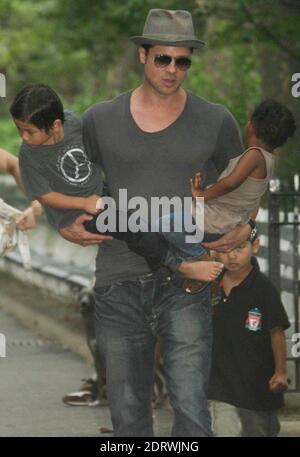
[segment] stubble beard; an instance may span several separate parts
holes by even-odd
[[[162,88],[159,84],[152,81],[151,81],[146,75],[145,80],[150,87],[157,93],[161,96],[171,96],[175,94],[179,91],[181,87],[181,83],[179,83],[170,90],[169,91]]]

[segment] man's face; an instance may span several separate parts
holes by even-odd
[[[223,253],[219,252],[217,254],[217,259],[222,262],[228,271],[232,272],[236,272],[241,271],[249,267],[251,261],[251,257],[258,252],[259,245],[259,241],[258,239],[251,243],[250,241],[246,241],[236,248],[231,251],[227,253]]]
[[[187,69],[179,68],[175,59],[182,58],[191,58],[191,49],[184,47],[174,47],[157,45],[149,49],[147,53],[144,48],[140,48],[139,51],[140,62],[144,65],[145,78],[149,85],[153,88],[161,95],[172,95],[178,90],[185,79],[187,75]],[[168,56],[172,58],[170,64],[165,66],[160,66],[156,60],[156,56]]]

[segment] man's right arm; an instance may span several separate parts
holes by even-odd
[[[92,216],[87,215],[83,214],[76,219],[70,226],[62,228],[59,231],[60,235],[67,240],[74,243],[79,245],[84,246],[92,245],[101,243],[104,241],[112,240],[113,238],[111,236],[103,235],[99,235],[91,233],[85,230],[85,228],[83,224],[84,222],[92,219]]]

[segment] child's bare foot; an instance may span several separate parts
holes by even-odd
[[[218,277],[222,270],[224,266],[222,263],[214,261],[204,261],[200,260],[195,262],[184,262],[180,265],[179,270],[184,276],[188,278],[193,279],[200,281],[208,282],[212,281]]]

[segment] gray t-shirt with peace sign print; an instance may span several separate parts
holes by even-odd
[[[19,155],[19,161],[22,180],[26,195],[31,200],[37,199],[50,192],[58,192],[69,196],[84,197],[94,194],[98,195],[102,195],[103,187],[103,183],[101,171],[99,165],[90,162],[86,155],[83,144],[82,135],[82,126],[81,119],[73,113],[65,111],[64,133],[64,137],[59,143],[52,145],[30,146],[22,142]],[[78,210],[68,210],[51,208],[45,205],[45,211],[48,221],[54,228],[58,229],[70,225],[84,211]]]

